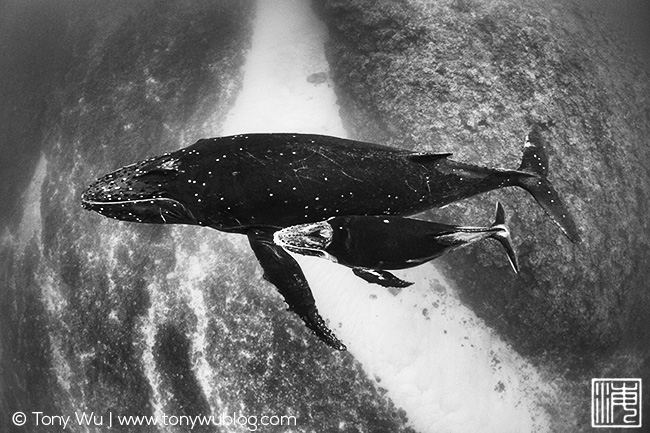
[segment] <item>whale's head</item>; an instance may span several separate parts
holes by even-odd
[[[311,223],[291,226],[275,232],[274,235],[274,243],[282,247],[288,251],[299,254],[319,257],[328,259],[336,262],[337,260],[327,252],[327,248],[331,245],[334,235],[333,227],[326,221]]]
[[[200,224],[185,200],[180,199],[188,193],[181,190],[183,183],[191,185],[191,179],[185,179],[189,176],[181,167],[179,160],[172,154],[166,154],[161,156],[149,159],[121,168],[98,179],[89,186],[83,193],[81,197],[82,205],[85,209],[94,211],[108,217],[120,220],[137,222],[166,224],[170,223],[187,224]]]

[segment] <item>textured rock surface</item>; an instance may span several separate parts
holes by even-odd
[[[29,64],[40,66],[38,44],[45,38],[56,56],[69,60],[52,66],[52,79],[23,99],[0,85],[1,94],[11,94],[15,110],[2,110],[1,125],[18,124],[14,130],[2,129],[0,133],[15,137],[17,153],[23,143],[35,140],[36,157],[27,167],[37,166],[36,175],[22,167],[20,188],[27,188],[20,225],[3,221],[0,255],[0,431],[37,431],[32,416],[22,429],[11,424],[11,413],[39,411],[73,417],[76,411],[126,416],[229,414],[295,416],[298,431],[335,431],[339,429],[380,432],[410,431],[403,411],[395,407],[349,354],[333,353],[305,330],[270,284],[266,283],[244,237],[189,227],[138,225],[112,221],[82,210],[78,197],[89,182],[109,170],[216,135],[239,89],[242,66],[250,40],[253,2],[225,1],[209,2],[170,1],[51,3],[57,15],[40,3],[15,3],[15,29],[7,29],[7,51],[1,53],[29,72]],[[34,23],[33,14],[41,19],[27,46],[19,36]],[[160,431],[154,427],[121,427],[123,431]],[[40,77],[25,76],[25,88]],[[160,428],[166,431],[188,431],[180,427]],[[73,425],[71,431],[86,431],[85,426]],[[31,123],[38,133],[28,133]],[[285,431],[279,426],[267,431]]]
[[[234,1],[209,2],[129,1],[73,3],[35,0],[9,15],[16,28],[2,27],[2,68],[0,138],[17,155],[26,148],[3,180],[23,177],[2,190],[3,197],[24,197],[18,212],[6,211],[0,253],[0,431],[31,431],[10,425],[10,414],[15,411],[71,414],[79,410],[148,416],[161,410],[178,416],[237,408],[248,414],[296,415],[299,431],[410,431],[406,417],[349,354],[334,354],[309,334],[267,283],[243,238],[191,227],[156,227],[116,222],[82,211],[78,198],[89,181],[111,169],[188,144],[201,135],[213,135],[233,101],[249,35],[249,3]],[[639,74],[621,46],[605,37],[591,17],[559,6],[466,0],[445,3],[318,1],[334,38],[329,52],[349,126],[359,137],[423,150],[454,151],[458,159],[491,165],[517,167],[528,121],[553,119],[558,125],[548,134],[552,181],[567,201],[583,231],[584,243],[571,245],[523,191],[502,191],[451,206],[435,215],[466,224],[490,222],[497,197],[507,206],[524,270],[522,277],[513,277],[499,246],[486,244],[449,258],[444,265],[468,304],[526,354],[543,355],[607,375],[636,375],[640,357],[632,348],[647,347],[648,307],[647,260],[648,112],[647,78]],[[588,390],[579,384],[574,391],[588,405]],[[555,369],[566,378],[580,376],[581,371]],[[574,408],[554,407],[560,415]]]
[[[492,166],[517,168],[529,122],[553,120],[556,125],[547,134],[551,181],[563,197],[582,231],[583,243],[571,244],[523,190],[494,192],[435,211],[435,217],[469,225],[490,222],[495,200],[501,200],[506,208],[523,272],[513,276],[498,245],[486,245],[460,252],[441,261],[447,275],[456,282],[464,300],[522,352],[543,358],[549,357],[588,370],[639,374],[639,364],[648,354],[650,319],[650,271],[648,210],[650,179],[650,94],[648,79],[622,42],[604,28],[598,18],[569,3],[456,0],[447,2],[344,0],[319,1],[319,9],[330,29],[329,57],[348,129],[359,138],[427,151],[454,152],[454,159]]]

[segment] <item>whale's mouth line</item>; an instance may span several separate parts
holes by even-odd
[[[109,209],[121,208],[125,208],[129,209],[130,206],[137,206],[138,204],[155,205],[159,205],[158,214],[163,223],[170,223],[176,221],[189,219],[192,223],[200,224],[193,213],[182,203],[174,199],[162,197],[157,198],[135,199],[116,201],[98,201],[82,199],[82,205],[85,209],[97,211],[101,214]],[[183,221],[185,224],[190,222]]]
[[[152,204],[158,201],[167,201],[171,202],[176,203],[184,207],[181,203],[176,200],[168,198],[160,197],[155,198],[139,199],[124,200],[102,201],[87,200],[82,198],[82,204],[95,205],[103,206],[104,205],[128,204],[147,203]]]

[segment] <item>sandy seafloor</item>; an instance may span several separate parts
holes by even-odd
[[[396,405],[404,409],[411,425],[418,431],[463,432],[548,431],[548,418],[541,406],[555,398],[553,386],[542,381],[539,373],[522,359],[457,299],[451,286],[433,266],[425,265],[418,269],[403,271],[403,278],[416,284],[397,293],[369,284],[353,275],[349,269],[317,259],[296,256],[305,271],[320,310],[369,376],[374,378]],[[327,34],[323,23],[318,20],[305,2],[284,0],[279,2],[260,4],[255,24],[252,46],[247,59],[242,90],[224,125],[222,133],[226,135],[248,132],[303,132],[348,137],[341,121],[331,81],[315,84],[304,78],[313,74],[330,73],[324,51]]]
[[[149,155],[184,147],[203,137],[250,132],[305,132],[351,137],[357,134],[344,128],[324,48],[328,32],[304,0],[277,0],[259,4],[248,51],[242,58],[233,53],[198,68],[206,75],[230,71],[212,98],[200,96],[189,102],[166,105],[166,99],[193,84],[162,76],[165,52],[175,49],[173,38],[161,30],[157,39],[142,50],[158,53],[149,60],[133,55],[135,72],[113,82],[92,81],[104,63],[97,59],[83,59],[97,69],[87,73],[76,92],[68,74],[55,98],[64,111],[48,110],[42,148],[34,173],[21,198],[22,216],[16,225],[7,225],[2,240],[3,303],[0,398],[0,429],[17,432],[50,430],[36,423],[33,411],[49,414],[108,413],[158,416],[232,413],[294,415],[298,421],[293,427],[266,427],[263,431],[545,432],[584,424],[584,405],[556,375],[522,357],[460,299],[457,289],[432,263],[395,274],[416,284],[402,290],[390,290],[361,281],[346,268],[320,259],[297,257],[310,283],[320,312],[348,348],[348,353],[333,352],[306,331],[263,277],[244,237],[192,227],[158,227],[116,222],[80,210],[78,195],[94,177]],[[120,427],[125,431],[185,431],[179,426]],[[18,427],[9,422],[16,411],[28,413],[27,425]],[[106,427],[71,424],[69,431],[108,431]],[[97,47],[113,46],[98,32],[93,40]],[[244,426],[215,427],[216,431],[247,431]],[[148,138],[157,142],[122,154]],[[112,148],[112,136],[124,139],[123,147]],[[87,144],[98,130],[104,131],[93,145]],[[101,28],[109,35],[112,24],[106,20]],[[177,118],[173,110],[180,107],[188,112]],[[156,113],[149,125],[146,110]],[[130,20],[145,19],[133,12]]]

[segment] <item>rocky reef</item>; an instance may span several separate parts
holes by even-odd
[[[518,168],[524,138],[531,123],[541,122],[554,125],[545,133],[550,161],[549,177],[569,207],[582,233],[582,243],[572,244],[524,191],[496,191],[430,213],[425,216],[469,225],[488,222],[496,199],[505,203],[522,267],[521,275],[512,274],[497,245],[486,245],[457,253],[437,262],[457,285],[463,300],[522,353],[542,362],[551,361],[558,373],[568,366],[572,374],[641,374],[650,344],[650,273],[648,205],[650,201],[650,91],[648,76],[625,40],[612,33],[601,17],[588,13],[572,2],[454,0],[445,2],[345,0],[318,1],[318,10],[329,26],[331,40],[327,51],[347,127],[356,138],[424,151],[453,152],[456,160],[507,168]]]

